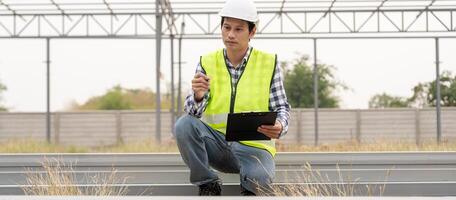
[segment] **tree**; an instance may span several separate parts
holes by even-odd
[[[3,100],[2,93],[7,90],[7,87],[0,82],[0,102],[1,104],[2,98]],[[7,108],[3,106],[0,104],[0,110],[1,111],[7,111]]]
[[[110,89],[104,94],[100,96],[91,97],[87,102],[82,105],[78,105],[78,104],[74,102],[71,104],[73,104],[71,109],[74,110],[121,110],[130,109],[131,107],[131,103],[124,97],[125,91],[120,85],[117,85]]]
[[[437,100],[436,91],[436,79],[430,82],[420,83],[413,88],[413,95],[409,100],[418,107],[432,106],[436,106],[436,98]],[[452,75],[451,71],[443,71],[441,75],[440,82],[441,100],[440,104],[443,106],[456,106],[456,75]]]
[[[368,104],[369,104],[369,108],[379,108],[398,107],[408,107],[409,105],[409,101],[407,98],[389,95],[385,93],[381,93],[383,94],[378,94],[371,97]]]
[[[393,96],[384,93],[373,96],[369,101],[369,108],[401,107],[414,107],[421,108],[431,106],[436,106],[436,80],[434,80],[429,82],[419,83],[412,89],[413,93],[412,97],[408,98]],[[447,71],[443,71],[441,75],[440,81],[441,95],[441,100],[440,104],[443,106],[456,106],[456,76],[453,76],[451,72]]]
[[[428,92],[429,88],[428,87],[428,83],[419,83],[419,84],[413,87],[412,92],[413,90],[413,94],[412,96],[409,100],[412,107],[420,108],[427,107],[430,105],[428,101]]]
[[[155,103],[156,95],[151,90],[147,88],[143,89],[128,89],[122,88],[119,84],[110,89],[104,94],[100,96],[91,97],[88,101],[80,105],[76,102],[72,102],[69,109],[72,110],[110,110],[141,109],[156,109]],[[162,96],[161,108],[166,109],[170,108],[171,102],[169,98],[168,99],[166,94]]]
[[[305,55],[301,55],[298,59],[295,60],[292,69],[287,69],[287,63],[283,63],[282,68],[284,68],[284,85],[287,95],[288,100],[292,107],[297,108],[309,108],[314,107],[313,77],[313,67],[308,63],[309,57]],[[335,79],[333,71],[336,67],[323,64],[319,64],[317,69],[318,77],[318,87],[319,107],[334,108],[339,107],[340,99],[334,93],[339,89],[345,90],[349,88]]]

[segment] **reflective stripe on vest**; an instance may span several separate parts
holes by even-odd
[[[237,113],[242,112],[265,111],[269,111],[269,101],[271,82],[274,74],[276,62],[276,55],[265,53],[252,48],[246,66],[239,79],[237,84],[233,85],[231,79],[222,49],[201,57],[200,63],[210,80],[210,94],[208,104],[203,114],[202,119],[208,125],[224,134],[226,133],[227,114],[231,112]],[[240,141],[242,144],[267,150],[274,156],[276,152],[275,145],[275,140],[248,141]]]

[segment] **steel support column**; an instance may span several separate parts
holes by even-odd
[[[181,55],[182,51],[182,38],[181,36],[178,40],[178,84],[177,101],[177,114],[180,118],[182,110],[182,93],[181,88],[182,84],[181,71],[182,59]]]
[[[161,143],[161,99],[160,94],[161,96],[160,89],[160,77],[161,71],[160,73],[161,57],[161,50],[162,28],[162,14],[160,9],[159,8],[159,2],[161,2],[157,0],[155,5],[156,19],[156,69],[156,126],[155,137],[156,143]]]
[[[181,34],[178,40],[178,88],[177,107],[178,110],[177,113],[180,118],[183,109],[182,106],[182,76],[181,78],[182,72],[182,35],[184,34],[184,30],[185,24],[186,23],[182,22],[181,27]]]
[[[51,125],[50,100],[50,55],[50,38],[46,38],[46,83],[46,140],[49,144],[51,141]]]
[[[439,50],[439,38],[435,38],[435,45],[436,55],[435,53],[436,59],[435,63],[436,65],[436,110],[437,130],[437,143],[440,144],[441,142],[441,100],[440,81],[440,69]]]
[[[315,132],[314,141],[314,145],[317,146],[319,142],[319,131],[318,112],[319,103],[318,90],[318,74],[317,55],[317,39],[315,38],[313,39],[314,53],[314,62],[313,73],[313,77],[314,101],[314,126]]]
[[[170,40],[171,58],[171,66],[170,64],[171,70],[171,110],[171,131],[174,135],[174,127],[176,114],[175,111],[175,97],[174,78],[174,35],[170,35]]]

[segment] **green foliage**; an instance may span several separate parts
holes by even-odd
[[[383,93],[381,94],[377,94],[370,98],[369,103],[369,108],[379,108],[398,107],[408,107],[409,105],[409,100],[403,97],[394,96],[386,94],[387,93]]]
[[[309,63],[308,56],[303,55],[294,61],[292,69],[285,69],[284,84],[288,100],[293,108],[309,108],[314,107],[313,77],[313,68]],[[323,64],[319,64],[317,69],[318,77],[318,87],[319,107],[328,108],[332,108],[339,107],[340,100],[334,93],[339,89],[346,90],[347,86],[335,79],[334,74],[335,67]],[[287,68],[287,63],[283,63],[283,68]]]
[[[429,82],[419,83],[412,89],[413,93],[412,97],[408,98],[391,96],[384,93],[373,96],[369,101],[369,107],[372,108],[399,107],[414,107],[421,108],[431,106],[433,107],[436,106],[436,80],[434,80]],[[451,72],[447,71],[443,71],[441,75],[440,81],[441,95],[441,100],[440,104],[443,106],[456,106],[456,76],[453,76]]]
[[[155,103],[156,95],[149,89],[128,89],[122,88],[119,84],[110,89],[104,94],[100,96],[96,96],[89,99],[88,101],[81,105],[74,103],[71,106],[70,110],[121,110],[130,109],[134,110],[143,109],[155,109]],[[161,101],[162,99],[161,108],[166,109],[170,108],[171,102],[167,95],[163,95]]]
[[[3,84],[0,82],[0,102],[1,104],[2,98],[3,100],[2,93],[7,90],[7,87]],[[0,110],[1,111],[7,111],[7,108],[3,106],[0,104]]]
[[[125,90],[118,85],[116,86],[115,86],[109,90],[103,95],[90,98],[86,103],[81,106],[75,105],[73,106],[75,110],[120,110],[131,109],[131,103],[125,97]]]
[[[123,91],[119,84],[117,85],[100,98],[99,105],[99,109],[104,110],[120,110],[131,109],[131,105],[129,101],[122,95]]]
[[[437,88],[436,87],[436,80],[432,80],[434,81],[424,83],[420,83],[412,89],[414,93],[410,100],[411,102],[420,107],[431,106],[436,106],[436,98],[437,100],[436,92]],[[445,71],[441,73],[440,82],[441,100],[440,104],[443,106],[456,106],[456,75],[452,75],[451,71]]]

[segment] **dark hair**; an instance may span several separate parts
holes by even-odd
[[[242,20],[248,23],[249,34],[251,31],[252,33],[253,28],[255,27],[255,23],[248,21]],[[221,26],[223,26],[224,21],[225,17],[222,17],[221,20]]]

